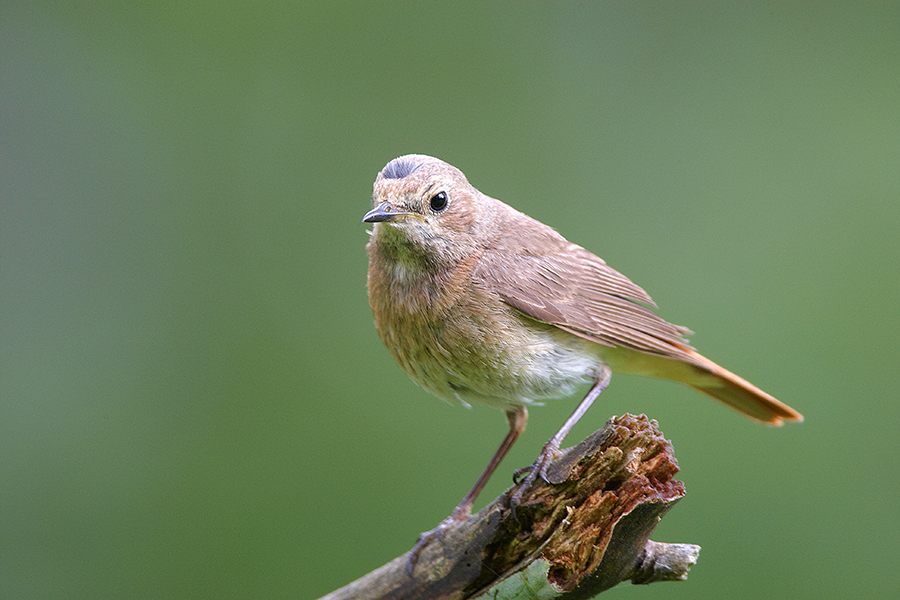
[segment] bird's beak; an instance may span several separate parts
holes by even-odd
[[[411,216],[414,214],[398,210],[385,201],[366,213],[362,221],[367,223],[386,222],[394,221],[407,216]]]

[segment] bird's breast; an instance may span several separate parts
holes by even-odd
[[[596,345],[551,325],[534,320],[516,311],[471,276],[473,269],[464,264],[448,272],[409,269],[370,261],[369,296],[377,329],[386,347],[407,375],[426,390],[449,402],[477,402],[503,408],[568,395],[579,385],[593,378],[600,364]]]

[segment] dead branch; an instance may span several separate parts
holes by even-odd
[[[696,562],[700,547],[686,544],[661,544],[648,539],[661,517],[685,494],[683,484],[673,478],[679,469],[671,445],[662,435],[655,421],[626,414],[609,422],[578,445],[569,449],[549,467],[548,480],[526,492],[513,517],[508,500],[516,485],[466,521],[449,530],[422,550],[411,577],[406,571],[406,554],[321,599],[325,600],[364,599],[471,599],[491,591],[491,597],[507,597],[552,597],[538,594],[565,594],[565,598],[589,598],[624,581],[639,583],[685,579],[690,566]]]

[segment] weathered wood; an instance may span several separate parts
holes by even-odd
[[[700,548],[684,544],[661,544],[648,539],[659,520],[684,493],[683,484],[673,478],[678,469],[671,444],[662,436],[655,421],[626,414],[609,422],[578,445],[568,449],[549,467],[547,480],[526,491],[513,516],[508,503],[517,486],[512,487],[483,510],[454,527],[422,549],[411,577],[406,570],[407,555],[401,556],[360,579],[328,595],[321,600],[366,599],[455,599],[474,598],[501,584],[509,597],[515,594],[516,585],[529,585],[528,597],[589,598],[624,581],[639,583],[684,579]],[[547,595],[537,596],[535,576],[545,579],[540,583]]]

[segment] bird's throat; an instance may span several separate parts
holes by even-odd
[[[370,242],[372,249],[377,255],[379,260],[383,262],[389,271],[391,278],[404,283],[421,276],[427,271],[434,268],[433,261],[429,260],[430,253],[424,248],[409,237],[400,227],[389,224],[379,224]]]

